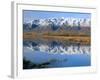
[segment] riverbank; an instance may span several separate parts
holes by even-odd
[[[23,37],[24,40],[30,39],[28,40],[33,40],[37,38],[38,39],[51,40],[56,40],[69,41],[75,43],[86,44],[84,45],[89,44],[90,46],[91,40],[91,39],[89,35],[80,34],[82,35],[77,34],[73,34],[73,35],[69,33],[70,34],[63,35],[62,36],[60,32],[60,34],[53,35],[53,32],[52,35],[45,34],[41,34],[33,32],[24,32]]]

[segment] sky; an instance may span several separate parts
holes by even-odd
[[[29,10],[23,10],[23,21],[26,23],[35,19],[42,19],[55,18],[62,18],[60,17],[69,18],[83,18],[90,19],[91,18],[91,14],[89,13],[84,13],[70,12],[61,12],[47,11],[43,11]]]

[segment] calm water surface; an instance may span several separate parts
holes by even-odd
[[[56,67],[54,68],[61,67],[73,67],[86,66],[90,66],[91,64],[91,58],[90,45],[83,45],[79,43],[73,43],[68,41],[50,40],[42,40],[37,39],[33,40],[24,40],[23,45],[23,58],[36,64],[40,64],[49,62],[50,63],[46,64],[47,68],[52,68]]]

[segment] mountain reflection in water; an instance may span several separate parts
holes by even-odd
[[[64,42],[57,41],[59,42],[55,41],[46,41],[48,42],[44,41],[37,40],[33,41],[24,41],[23,45],[25,45],[23,46],[29,48],[33,51],[35,51],[46,52],[52,54],[59,54],[57,53],[62,54],[90,54],[90,46],[88,45],[81,45],[78,43],[68,44],[68,42],[64,43]]]
[[[23,55],[25,59],[34,63],[38,65],[46,63],[49,63],[44,66],[46,67],[43,67],[43,64],[41,68],[47,68],[62,67],[66,67],[81,66],[90,66],[91,62],[89,61],[91,61],[90,58],[90,52],[91,54],[90,49],[91,51],[90,46],[91,45],[83,45],[79,43],[72,43],[67,41],[51,40],[42,40],[37,39],[33,40],[24,40],[23,45]],[[31,68],[35,69],[33,68],[40,68],[35,65],[35,67],[29,67],[29,69]]]

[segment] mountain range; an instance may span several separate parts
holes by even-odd
[[[82,28],[87,28],[85,29],[90,28],[91,24],[91,23],[90,19],[80,18],[65,18],[61,17],[63,18],[57,18],[43,19],[34,19],[31,21],[23,23],[23,30],[26,31],[31,31],[29,30],[37,31],[41,31],[39,32],[46,31],[52,31],[67,30],[72,30],[72,29],[76,30],[80,30]]]

